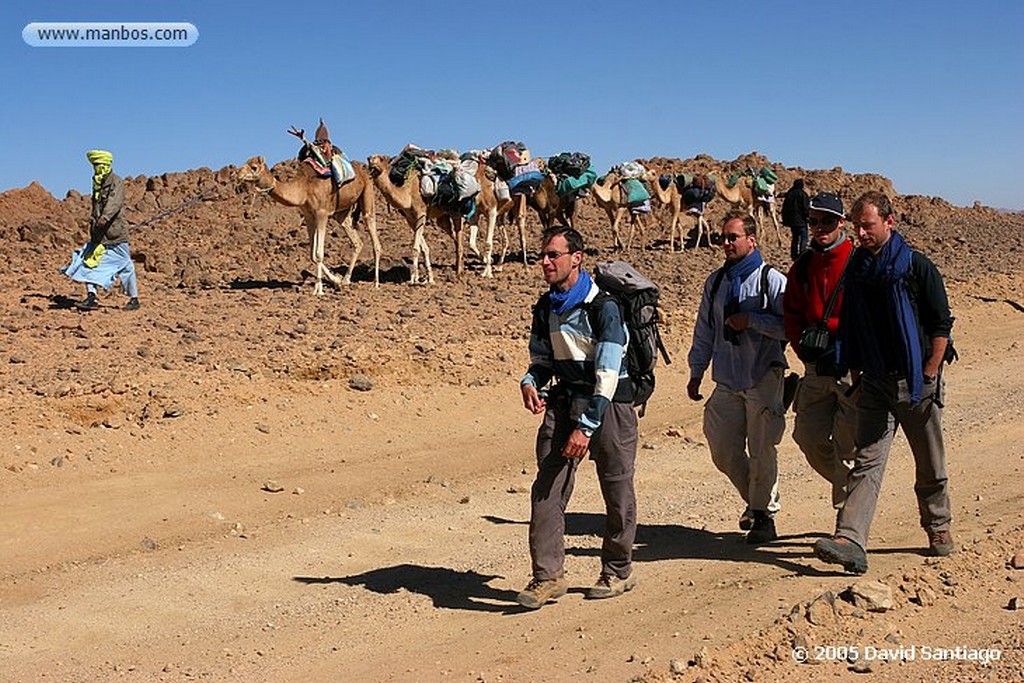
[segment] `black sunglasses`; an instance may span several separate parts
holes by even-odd
[[[808,218],[808,226],[813,228],[821,225],[828,227],[837,225],[839,221],[839,216],[828,216],[823,218]]]

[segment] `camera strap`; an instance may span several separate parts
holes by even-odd
[[[851,249],[845,261],[838,281],[836,286],[833,290],[831,294],[824,310],[822,319],[819,324],[822,329],[827,329],[827,322],[836,303],[839,293],[843,287],[845,282],[845,275],[854,250]]]

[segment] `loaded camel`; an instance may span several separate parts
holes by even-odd
[[[476,160],[478,164],[478,171],[476,176],[481,188],[476,199],[476,212],[470,220],[469,233],[469,245],[474,254],[482,259],[484,266],[481,275],[488,278],[493,277],[494,270],[501,270],[509,245],[508,233],[504,221],[509,215],[517,203],[517,198],[502,199],[498,197],[495,186],[496,172],[486,164],[482,153]],[[494,233],[499,218],[503,219],[502,228],[504,246],[497,264],[493,265],[493,253]],[[480,225],[482,220],[486,220],[485,251],[482,255],[476,243]]]
[[[311,259],[314,264],[316,280],[314,295],[322,296],[324,292],[322,280],[325,276],[336,286],[351,284],[351,275],[364,245],[354,226],[355,221],[362,215],[371,236],[374,259],[374,285],[379,288],[380,242],[377,231],[374,189],[366,169],[361,164],[353,163],[355,178],[336,188],[331,178],[320,178],[308,164],[301,164],[297,177],[281,183],[269,172],[264,157],[251,157],[238,171],[237,178],[241,183],[252,183],[257,191],[267,195],[280,204],[298,208],[302,216],[309,235]],[[353,251],[343,280],[323,263],[327,221],[332,216],[341,224],[353,246]]]
[[[421,172],[414,168],[401,186],[394,185],[389,176],[391,157],[384,155],[371,155],[366,161],[374,184],[388,203],[404,217],[413,233],[413,261],[410,277],[410,284],[419,284],[419,254],[423,254],[426,272],[426,284],[434,283],[429,248],[425,236],[425,230],[428,219],[434,221],[454,239],[456,258],[456,275],[461,278],[463,270],[464,252],[462,241],[463,217],[440,206],[426,203],[420,191]],[[479,168],[476,175],[479,182],[482,172]]]
[[[670,251],[675,252],[675,239],[677,227],[679,234],[680,251],[685,251],[685,235],[680,224],[680,217],[683,211],[682,197],[677,185],[674,174],[670,174],[671,180],[667,188],[662,188],[659,178],[660,174],[649,170],[645,178],[654,191],[653,193],[660,203],[669,207],[670,214],[669,233]]]
[[[752,179],[748,176],[742,176],[731,188],[719,175],[715,174],[715,182],[716,194],[730,203],[744,208],[761,224],[765,215],[769,216],[777,237],[779,245],[783,244],[781,232],[774,210],[774,202],[769,202],[760,197],[755,197],[752,185]]]
[[[536,211],[543,230],[557,223],[572,227],[576,206],[576,197],[562,197],[557,191],[557,180],[553,174],[548,172],[542,160],[538,158],[540,169],[545,175],[538,189],[533,194],[513,194],[509,200],[498,200],[500,206],[498,215],[506,218],[508,222],[517,225],[519,233],[521,250],[524,265],[528,265],[526,239],[526,228],[527,206]],[[498,261],[499,269],[507,255],[509,247],[508,233],[503,222],[502,227],[504,241],[503,249]],[[479,252],[475,246],[477,229],[473,224],[470,229],[470,246],[475,253]],[[493,186],[496,173],[492,167],[488,166],[489,185]]]
[[[627,242],[623,244],[618,228],[624,214],[629,211],[627,198],[621,187],[621,176],[613,169],[603,177],[598,179],[591,188],[596,203],[606,214],[611,225],[615,248],[620,249],[624,248],[631,253],[635,231],[639,231],[642,249],[646,249],[646,241],[645,237],[646,223],[644,214],[630,212],[630,227]]]
[[[556,224],[573,227],[576,204],[575,197],[568,198],[558,194],[557,189],[557,181],[551,173],[545,171],[544,179],[538,189],[532,194],[521,194],[512,196],[513,204],[509,213],[509,219],[518,225],[523,256],[524,265],[527,265],[526,250],[526,207],[535,209],[543,231]]]

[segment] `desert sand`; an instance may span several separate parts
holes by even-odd
[[[201,196],[205,199],[133,232],[143,308],[126,313],[120,293],[105,295],[100,310],[82,314],[71,305],[82,289],[56,272],[87,233],[88,199],[73,192],[58,201],[37,184],[0,194],[0,224],[5,230],[0,295],[0,681],[289,681],[1017,681],[1024,665],[1024,515],[1020,480],[1024,461],[1021,270],[1024,217],[979,206],[958,209],[939,198],[898,195],[885,177],[776,166],[781,191],[803,176],[810,190],[838,190],[848,205],[863,189],[880,188],[894,195],[900,230],[939,265],[950,293],[961,360],[948,368],[945,421],[957,554],[927,559],[913,495],[913,460],[902,436],[893,448],[871,537],[868,575],[855,578],[816,560],[809,546],[833,527],[827,486],[808,466],[788,433],[780,446],[780,540],[753,550],[735,527],[742,503],[712,463],[701,432],[701,405],[686,399],[686,359],[700,284],[722,257],[713,245],[669,253],[662,209],[647,234],[649,248],[628,258],[661,286],[671,364],[658,369],[659,387],[642,421],[637,480],[640,525],[635,552],[638,588],[615,600],[586,601],[582,592],[597,578],[602,509],[592,466],[584,465],[569,512],[567,538],[569,595],[533,613],[516,606],[515,595],[530,578],[526,540],[536,418],[521,408],[517,383],[526,366],[530,306],[543,287],[538,267],[511,260],[492,280],[480,278],[478,260],[458,279],[449,238],[428,230],[438,282],[430,287],[406,285],[412,235],[381,203],[382,287],[374,289],[366,251],[350,286],[315,299],[305,236],[298,214],[235,187],[232,168],[128,178],[127,218],[137,223]],[[586,263],[617,257],[604,216],[587,201],[578,221],[591,246]],[[708,158],[648,161],[661,170],[737,170],[769,161],[753,154],[727,163]],[[842,596],[864,580],[891,590],[891,609],[875,612]],[[332,223],[326,261],[336,269],[347,261],[341,228]],[[788,249],[766,234],[761,243],[768,261],[788,268]],[[726,207],[712,203],[712,226]]]

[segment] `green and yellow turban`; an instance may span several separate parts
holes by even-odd
[[[113,157],[111,152],[103,150],[90,150],[86,154],[88,160],[94,166],[93,187],[93,197],[98,198],[99,189],[103,181],[111,170]]]
[[[87,158],[91,164],[96,165],[103,164],[101,165],[111,166],[113,159],[112,153],[104,150],[91,150],[86,153]]]

